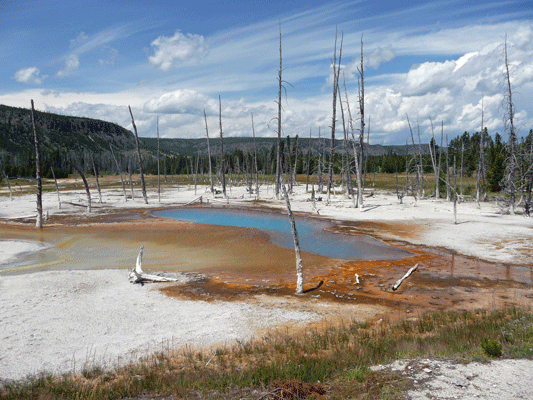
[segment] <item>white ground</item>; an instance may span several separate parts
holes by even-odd
[[[314,312],[294,311],[268,308],[257,304],[180,301],[166,297],[150,286],[131,285],[127,280],[127,273],[121,270],[42,272],[28,275],[6,276],[0,271],[0,379],[16,379],[45,370],[56,372],[69,372],[83,367],[86,362],[111,366],[138,356],[146,351],[159,351],[170,345],[181,346],[185,345],[204,346],[247,338],[264,328],[283,323],[303,323],[320,317]],[[458,224],[454,224],[453,205],[443,200],[415,200],[409,196],[401,206],[395,195],[379,194],[366,199],[363,211],[352,208],[352,202],[341,196],[333,196],[329,205],[324,201],[313,204],[304,192],[304,186],[299,186],[291,199],[293,210],[339,220],[395,221],[416,224],[424,228],[414,238],[391,237],[429,246],[440,246],[483,259],[529,265],[533,242],[533,220],[520,215],[502,215],[500,207],[493,203],[459,203],[457,216]],[[212,199],[203,186],[195,195],[193,188],[164,189],[160,204],[152,187],[148,206],[137,192],[135,201],[124,202],[119,190],[105,190],[102,204],[96,203],[97,195],[93,193],[93,212],[104,213],[110,208],[144,208],[181,205],[202,195],[211,202],[226,203],[221,199]],[[19,218],[35,215],[35,196],[16,196],[12,202],[4,191],[0,196],[0,221],[15,222]],[[84,204],[86,198],[84,191],[61,193],[62,206],[59,210],[56,193],[44,193],[43,204],[45,213],[78,214],[85,211],[66,202]],[[23,253],[40,250],[40,244],[0,238],[0,265]],[[243,188],[233,188],[229,192],[229,205],[247,205],[252,199]],[[261,200],[268,200],[271,207],[284,209],[284,202],[273,198],[273,190],[262,187]],[[523,367],[519,362],[507,361],[512,366]],[[532,379],[522,379],[529,384]]]

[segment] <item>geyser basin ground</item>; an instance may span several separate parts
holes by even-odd
[[[398,260],[411,255],[409,251],[394,247],[366,235],[349,235],[336,233],[326,230],[333,227],[333,223],[312,218],[296,216],[296,225],[299,237],[300,246],[303,251],[331,258],[347,260]],[[215,208],[204,208],[187,208],[157,211],[153,213],[157,216],[202,224],[252,228],[261,230],[267,234],[270,240],[274,245],[289,249],[294,248],[294,244],[289,221],[287,216],[274,212],[255,211],[239,209]]]

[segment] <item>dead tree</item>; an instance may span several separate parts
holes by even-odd
[[[278,138],[277,143],[276,173],[275,192],[276,198],[279,198],[279,194],[281,182],[281,130],[282,122],[281,118],[282,104],[281,102],[282,98],[282,88],[283,84],[282,77],[282,46],[281,23],[280,26],[280,38],[279,45],[280,61],[280,65],[278,73],[278,115],[277,120],[278,124],[277,131]]]
[[[124,198],[124,201],[127,202],[127,197],[125,184],[121,170],[121,169],[117,160],[114,154],[113,149],[111,143],[109,143],[110,148],[112,156],[114,160],[117,170],[118,174],[119,173],[122,185]]]
[[[60,194],[58,185],[56,177],[54,171],[53,167],[51,165],[51,170],[55,185],[58,199],[58,209],[61,209],[61,205]]]
[[[516,155],[517,147],[517,137],[514,124],[514,120],[515,110],[512,98],[513,93],[510,78],[509,66],[507,50],[507,35],[505,38],[504,52],[505,84],[505,92],[503,102],[505,113],[504,119],[505,121],[505,128],[509,135],[508,149],[509,155],[504,180],[506,190],[510,193],[510,213],[515,214],[516,192],[516,176],[518,168],[518,163]]]
[[[99,183],[98,172],[94,162],[94,159],[92,153],[90,156],[94,174],[96,182],[96,185],[99,196],[99,203],[102,203],[102,198],[101,191]]]
[[[346,106],[348,113],[348,117],[349,125],[351,133],[352,141],[352,145],[356,170],[356,178],[358,190],[357,196],[353,195],[352,197],[354,206],[355,208],[362,207],[363,203],[362,188],[362,177],[359,160],[358,151],[356,147],[355,130],[352,117],[348,94],[345,81],[344,83],[346,102]]]
[[[214,194],[213,180],[212,171],[212,162],[211,158],[210,145],[208,129],[206,113],[205,108],[204,111],[204,117],[206,129],[208,155],[209,169],[210,189],[212,194]]]
[[[439,199],[440,190],[439,187],[439,170],[437,162],[436,145],[435,139],[434,126],[431,117],[430,118],[431,128],[432,132],[432,136],[430,141],[430,145],[429,147],[433,170],[434,170],[435,180],[435,199]]]
[[[42,206],[42,178],[40,157],[39,140],[36,127],[35,118],[34,103],[32,98],[31,103],[31,108],[32,124],[34,133],[35,155],[36,170],[37,196],[37,209],[36,228],[42,228],[43,213]]]
[[[161,202],[161,194],[160,175],[160,143],[159,138],[160,140],[159,133],[159,117],[157,116],[156,124],[157,136],[157,160],[158,180],[158,202]]]
[[[223,193],[224,197],[227,197],[226,192],[225,170],[225,158],[223,142],[223,132],[222,128],[221,111],[221,98],[219,94],[219,121],[221,148],[221,180]]]
[[[10,195],[10,201],[12,201],[12,190],[9,179],[8,175],[5,173],[5,169],[3,172],[4,172],[4,176],[5,176],[9,191]]]
[[[132,168],[133,170],[132,162],[131,158],[128,157],[128,171],[129,181],[131,193],[132,201],[134,200],[134,189],[132,177]]]
[[[458,199],[457,192],[457,184],[456,157],[454,154],[453,171],[454,184],[453,191],[453,205],[454,219],[454,223],[457,224],[457,203]]]
[[[89,186],[86,178],[84,174],[80,168],[73,162],[70,162],[71,166],[77,171],[83,181],[86,192],[87,198],[87,211],[89,214],[92,210],[91,203],[91,198]]]
[[[142,262],[143,250],[144,246],[141,246],[136,262],[136,266],[132,269],[129,275],[129,278],[132,283],[140,283],[141,285],[147,282],[170,282],[177,281],[177,279],[151,274],[145,273],[142,269]]]
[[[337,33],[336,31],[335,40],[334,50],[333,67],[333,89],[332,112],[332,124],[331,126],[332,130],[331,137],[330,154],[328,174],[327,195],[327,202],[330,203],[330,197],[333,184],[334,186],[333,177],[333,171],[335,151],[335,137],[336,115],[337,98],[338,88],[338,82],[340,73],[340,69],[342,53],[342,46],[343,36],[341,39],[341,43],[340,47],[338,65],[337,64],[337,55],[336,51],[337,43]]]
[[[308,190],[309,180],[310,172],[311,152],[311,146],[312,130],[310,126],[309,144],[308,145],[307,153],[308,151],[307,158],[307,163],[306,168],[307,166],[306,179],[306,193]]]
[[[296,285],[296,294],[303,294],[303,267],[299,242],[298,234],[296,226],[295,221],[291,208],[288,193],[286,189],[284,184],[282,183],[282,187],[283,193],[286,203],[287,209],[292,231],[295,249],[296,265],[297,284]]]
[[[481,124],[480,138],[479,157],[479,162],[478,166],[477,181],[476,200],[479,204],[481,197],[485,191],[485,187],[484,183],[485,179],[485,168],[484,151],[485,153],[484,144],[484,136],[485,132],[484,123],[484,100],[482,97]]]
[[[255,183],[256,183],[255,187],[256,195],[256,199],[259,199],[259,182],[257,155],[257,150],[255,136],[255,131],[253,117],[253,112],[251,115],[252,128],[253,136],[254,156]]]
[[[338,92],[338,96],[340,101],[341,109],[341,114],[343,130],[343,140],[345,155],[344,171],[345,173],[345,192],[348,197],[353,196],[353,189],[351,175],[351,162],[349,144],[349,140],[347,128],[345,119],[344,108],[342,105],[342,98],[339,85],[337,85]]]
[[[415,152],[414,156],[416,172],[417,186],[417,193],[416,197],[419,198],[421,197],[420,170],[420,166],[418,163],[417,155]],[[412,140],[413,149],[417,148],[416,147],[416,146],[412,129],[408,115],[406,113],[406,116]]]
[[[146,190],[143,170],[142,163],[142,158],[140,150],[138,135],[137,129],[135,124],[133,115],[130,106],[128,106],[132,121],[133,128],[134,130],[137,153],[137,155],[139,164],[139,168],[141,181],[142,192],[145,204],[148,204],[148,200]]]
[[[425,198],[425,190],[424,171],[424,167],[423,163],[422,150],[421,152],[422,147],[420,131],[420,127],[418,117],[417,118],[417,128],[419,143],[418,152],[419,158],[420,172],[421,192],[422,198]]]
[[[365,105],[364,82],[364,67],[363,44],[363,34],[361,37],[361,48],[360,67],[357,68],[360,76],[359,97],[359,110],[360,118],[359,141],[359,149],[360,153],[358,169],[358,186],[361,186],[360,190],[358,190],[358,204],[361,212],[363,208],[363,189],[362,176],[364,161],[364,143],[365,121]]]

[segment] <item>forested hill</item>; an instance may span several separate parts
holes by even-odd
[[[118,153],[135,149],[134,136],[130,131],[114,123],[88,118],[67,116],[45,112],[35,111],[36,123],[41,144],[41,148],[44,153],[71,152],[79,153],[84,152],[99,153],[108,151],[110,142]],[[34,141],[30,110],[0,105],[0,154],[19,155],[28,155],[34,153]],[[203,139],[160,139],[160,148],[163,153],[190,156],[200,154],[207,155],[207,140]],[[411,145],[391,146],[372,145],[364,147],[367,154],[373,156],[385,155],[390,152],[400,155],[415,154],[416,152]],[[225,151],[231,153],[236,150],[252,154],[254,147],[253,137],[225,137],[224,142]],[[329,153],[330,140],[326,138],[298,138],[298,149],[304,153],[310,148],[313,153],[322,152]],[[258,153],[266,152],[277,145],[277,138],[258,138],[254,139]],[[141,147],[152,153],[157,149],[157,138],[140,138]],[[220,155],[220,137],[210,138],[211,155]],[[283,138],[284,146],[292,149],[296,138]],[[341,140],[336,140],[336,152],[343,153],[344,145]],[[422,154],[429,153],[427,145],[422,145]]]
[[[35,116],[41,147],[44,152],[62,152],[66,151],[99,153],[103,151],[109,151],[109,143],[113,144],[114,148],[119,151],[134,149],[134,136],[130,131],[116,124],[95,119],[65,116],[51,113],[36,111]],[[0,105],[0,153],[6,152],[12,155],[32,153],[34,144],[31,110]]]
[[[207,142],[206,138],[198,139],[165,139],[161,138],[159,144],[160,150],[171,153],[194,156],[200,152],[201,155],[207,155]],[[413,145],[393,145],[389,146],[379,145],[365,145],[365,153],[371,156],[381,156],[390,153],[394,153],[401,156],[409,154],[417,154],[418,144],[413,151]],[[237,149],[246,153],[253,153],[254,149],[254,139],[251,137],[224,137],[224,152],[231,153]],[[307,149],[311,149],[312,153],[325,152],[329,154],[330,144],[330,139],[326,138],[319,139],[317,138],[298,138],[298,148],[300,152],[307,153]],[[267,138],[261,137],[255,137],[255,144],[258,154],[269,151],[277,146],[277,138],[271,137]],[[210,138],[210,148],[212,155],[216,155],[220,154],[220,137]],[[153,150],[157,148],[157,138],[139,138],[145,148]],[[282,138],[284,147],[289,148],[293,148],[296,139],[292,137],[290,139]],[[342,140],[335,140],[336,153],[344,153],[344,144]],[[427,144],[422,144],[422,155],[429,154],[429,148]]]

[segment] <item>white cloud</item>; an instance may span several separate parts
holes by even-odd
[[[146,102],[143,107],[143,111],[151,113],[178,114],[192,114],[199,115],[203,114],[203,110],[206,109],[206,113],[210,115],[218,113],[218,105],[215,100],[194,90],[186,89],[163,94]]]
[[[83,43],[87,41],[89,39],[88,35],[85,34],[85,32],[81,32],[75,39],[71,39],[70,42],[70,48],[78,47],[79,46]]]
[[[370,67],[377,70],[382,63],[391,61],[395,56],[394,52],[391,45],[385,47],[379,47],[372,51],[370,55],[366,57],[366,64]]]
[[[36,67],[32,67],[28,68],[19,70],[15,73],[14,78],[19,82],[38,85],[42,84],[42,80],[48,76],[46,75],[40,75],[40,70]]]
[[[180,62],[186,61],[199,55],[206,53],[207,49],[203,36],[189,33],[185,35],[179,31],[176,31],[173,37],[160,36],[151,43],[151,45],[154,49],[154,55],[149,57],[149,61],[154,65],[158,67],[163,71],[167,71]]]
[[[65,77],[69,75],[74,71],[78,69],[80,64],[79,62],[79,58],[76,54],[72,54],[66,57],[64,68],[58,71],[57,76],[61,77]]]
[[[118,50],[114,48],[109,46],[105,46],[102,51],[104,54],[104,58],[101,58],[97,61],[99,61],[100,65],[114,65],[115,61],[116,58],[118,54]]]

